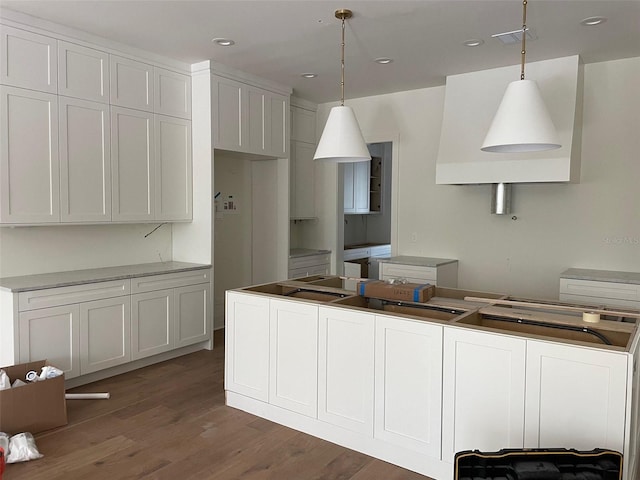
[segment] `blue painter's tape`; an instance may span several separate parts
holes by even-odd
[[[420,292],[430,286],[430,284],[424,284],[419,286],[414,289],[413,301],[415,302],[419,302],[420,300]]]

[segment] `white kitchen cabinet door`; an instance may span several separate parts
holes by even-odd
[[[59,101],[60,127],[60,216],[62,222],[107,222],[111,220],[111,167],[110,144],[110,120],[109,105],[60,96]]]
[[[110,55],[110,103],[117,106],[137,109],[149,112],[153,112],[154,104],[154,74],[152,65],[121,57],[114,55]]]
[[[294,301],[270,300],[270,364],[269,403],[313,418],[317,418],[318,366],[318,306]]]
[[[225,333],[225,349],[226,353],[225,370],[225,389],[266,402],[269,400],[269,373],[270,311],[268,298],[236,292],[227,291],[225,314],[226,318]]]
[[[46,359],[54,366],[64,371],[66,380],[80,375],[79,332],[79,319],[80,313],[78,304],[67,305],[27,311],[19,313],[19,333],[20,357],[19,361],[23,363]]]
[[[189,119],[191,118],[191,78],[186,75],[156,67],[154,69],[154,98],[155,113]]]
[[[375,315],[346,309],[319,307],[319,322],[318,419],[372,437],[373,433],[374,397],[374,341]]]
[[[289,123],[290,119],[289,98],[285,96],[268,92],[266,97],[267,105],[265,116],[266,150],[271,155],[275,157],[284,158],[289,156]]]
[[[131,295],[131,359],[135,360],[164,352],[173,349],[175,344],[174,299],[173,288],[150,292]]]
[[[316,145],[294,141],[291,147],[290,169],[291,207],[290,205],[291,218],[311,218],[315,217],[315,185],[314,176],[315,170],[313,157],[315,152]]]
[[[585,450],[604,448],[623,452],[624,443],[626,404],[627,356],[619,353],[600,351],[587,348],[533,341],[527,341],[526,412],[525,447],[558,448],[564,447]]]
[[[176,288],[174,289],[175,303],[175,324],[176,328],[175,337],[175,347],[177,348],[204,341],[210,340],[212,327],[210,319],[212,315],[211,304],[211,290],[209,282],[201,284],[193,285]]]
[[[130,296],[80,303],[80,371],[83,375],[129,362],[131,358],[131,335]]]
[[[56,39],[23,30],[1,25],[0,30],[0,66],[0,84],[25,88],[53,94],[57,93],[57,43]]]
[[[213,77],[212,82],[213,95],[212,101],[214,118],[213,122],[214,138],[214,148],[232,151],[245,151],[248,140],[244,138],[245,133],[244,130],[243,119],[246,115],[244,112],[247,108],[243,99],[243,91],[244,84],[239,82],[221,77]]]
[[[456,328],[444,327],[443,384],[442,460],[453,464],[455,453],[463,450],[476,449],[483,451],[494,451],[504,448],[523,448],[525,395],[525,359],[526,341],[522,339]]]
[[[192,219],[192,163],[191,140],[191,121],[168,116],[155,115],[155,182],[155,219],[168,221],[187,220]]]
[[[112,157],[112,221],[137,221],[154,220],[155,211],[155,167],[154,144],[154,123],[153,114],[136,110],[115,107],[111,107],[112,139],[111,149]]]
[[[422,322],[417,322],[382,316],[376,316],[375,349],[375,437],[392,444],[418,452],[439,460],[441,451],[442,363],[442,344],[443,330],[441,326]]]
[[[243,111],[241,116],[244,121],[246,135],[245,136],[242,148],[244,151],[248,151],[259,154],[268,154],[270,147],[270,137],[267,136],[266,125],[266,112],[268,99],[265,91],[254,87],[247,86],[243,86],[242,89],[247,101],[247,109]]]
[[[344,213],[351,214],[356,214],[369,213],[369,204],[370,198],[369,194],[370,184],[370,162],[359,162],[355,163],[344,163]]]
[[[291,140],[315,145],[316,141],[316,120],[315,118],[316,112],[295,106],[292,105],[291,110]]]
[[[108,104],[109,100],[109,55],[105,52],[59,40],[58,45],[59,82],[58,93],[65,96]]]
[[[34,224],[39,223],[54,223],[60,221],[59,200],[58,113],[58,100],[56,95],[12,87],[0,86],[0,223]]]

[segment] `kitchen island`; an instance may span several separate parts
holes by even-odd
[[[493,451],[503,448],[608,448],[624,453],[624,480],[633,480],[638,461],[638,397],[640,378],[636,365],[639,352],[638,313],[603,315],[599,324],[584,325],[581,315],[565,313],[557,303],[546,309],[525,305],[516,307],[485,302],[509,299],[503,295],[435,287],[435,296],[425,303],[385,301],[362,297],[342,288],[342,281],[336,277],[310,277],[301,281],[278,282],[228,291],[226,295],[226,344],[225,387],[228,405],[440,480],[452,479],[455,452],[470,449]],[[466,296],[487,300],[470,302]]]

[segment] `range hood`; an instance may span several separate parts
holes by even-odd
[[[536,81],[560,137],[561,148],[542,152],[512,153],[482,152],[480,148],[508,84],[519,77],[519,65],[457,75],[447,76],[442,130],[436,168],[436,184],[485,184],[551,182],[579,182],[582,114],[583,69],[578,55],[544,61],[527,63],[527,77]]]

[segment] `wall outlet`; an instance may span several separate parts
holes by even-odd
[[[412,232],[411,237],[411,242],[413,243],[417,243],[418,241],[418,233],[416,232]]]

